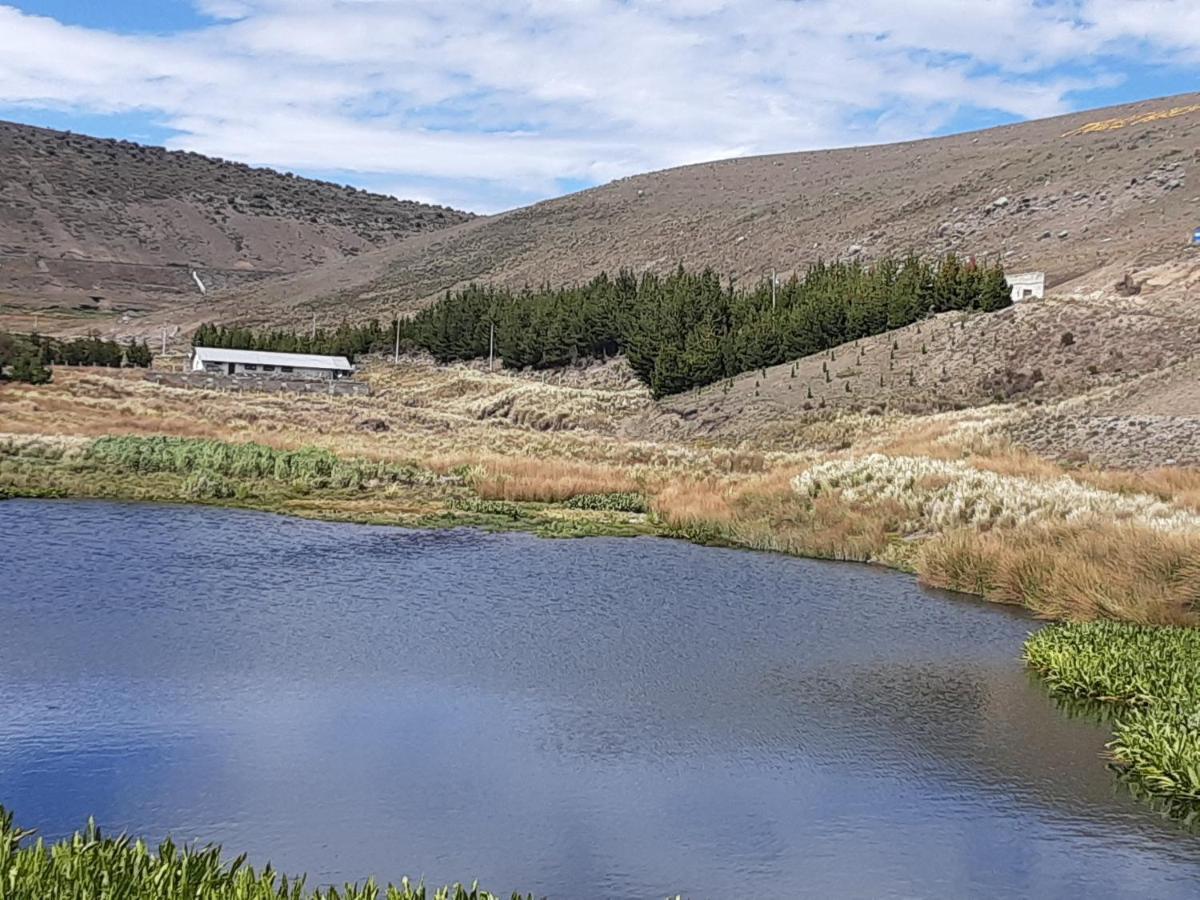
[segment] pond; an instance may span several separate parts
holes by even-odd
[[[466,530],[427,532],[305,521],[229,509],[13,499],[0,505],[0,802],[48,838],[71,832],[93,814],[102,826],[146,836],[213,841],[321,884],[364,878],[474,879],[493,891],[525,890],[555,898],[770,897],[1193,896],[1200,869],[1200,843],[1126,795],[1100,760],[1107,729],[1060,713],[1019,663],[1022,639],[1038,624],[1021,612],[919,588],[909,577],[867,567],[717,549],[655,539],[550,540]]]

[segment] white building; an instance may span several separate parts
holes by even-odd
[[[1044,298],[1045,282],[1045,272],[1029,272],[1012,275],[1006,275],[1006,280],[1011,290],[1011,297],[1014,302],[1030,299],[1040,299]]]
[[[190,370],[194,372],[233,375],[258,375],[262,376],[315,379],[336,379],[353,375],[354,368],[347,358],[340,356],[333,356],[202,347],[196,347],[192,350]]]

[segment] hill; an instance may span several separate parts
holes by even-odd
[[[1200,160],[1200,94],[1189,94],[950,136],[890,145],[734,159],[645,174],[496,216],[477,219],[283,279],[264,282],[193,318],[220,317],[270,322],[303,317],[316,307],[337,318],[417,306],[446,288],[477,280],[514,285],[581,280],[601,270],[710,266],[743,279],[757,279],[774,268],[784,275],[817,259],[856,256],[867,259],[911,250],[1000,256],[1009,271],[1043,270],[1053,291],[1083,293],[1107,290],[1126,273],[1187,260],[1200,188],[1192,171]]]
[[[191,273],[195,269],[207,288],[215,291],[241,287],[259,279],[306,269],[387,246],[408,235],[437,230],[470,219],[469,214],[194,154],[0,121],[0,298],[0,311],[10,317],[38,309],[51,316],[96,317],[109,325],[112,313],[144,314],[200,295]]]

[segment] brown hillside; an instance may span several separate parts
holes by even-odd
[[[0,314],[41,308],[49,316],[93,317],[98,312],[137,314],[200,295],[190,273],[195,268],[210,289],[237,288],[258,279],[309,268],[392,244],[406,235],[436,230],[471,218],[464,213],[189,153],[0,122]]]
[[[817,259],[857,255],[866,259],[909,250],[1002,256],[1010,271],[1045,270],[1052,289],[1077,292],[1107,288],[1126,271],[1185,260],[1192,228],[1200,224],[1200,185],[1193,171],[1200,162],[1200,94],[1190,94],[946,137],[891,145],[735,159],[639,175],[565,197],[408,239],[396,246],[285,279],[268,281],[192,318],[236,317],[262,321],[307,317],[314,309],[331,318],[410,307],[446,288],[474,279],[511,284],[572,281],[626,265],[637,270],[706,265],[752,280],[774,267],[784,274]]]

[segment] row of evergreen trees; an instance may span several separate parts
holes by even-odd
[[[398,330],[402,350],[424,350],[443,362],[481,358],[492,352],[509,368],[548,368],[625,353],[637,377],[661,397],[804,356],[847,342],[913,323],[925,316],[951,310],[995,311],[1011,304],[1010,292],[1000,265],[979,266],[950,255],[934,263],[912,255],[903,260],[886,259],[870,267],[856,262],[820,263],[778,285],[764,279],[750,289],[739,289],[709,269],[695,274],[681,268],[666,276],[621,271],[614,279],[602,274],[582,286],[513,290],[472,285],[454,292],[408,319],[383,325],[377,320],[333,330],[255,332],[245,328],[205,325],[194,334],[194,345],[354,356],[391,350]]]
[[[982,267],[951,255],[933,264],[914,256],[865,266],[855,262],[820,263],[776,286],[767,279],[744,291],[709,270],[691,274],[682,268],[667,276],[621,272],[614,280],[602,274],[585,285],[566,288],[513,291],[472,286],[448,296],[401,325],[403,344],[428,351],[441,361],[486,357],[494,335],[494,350],[508,368],[547,368],[624,352],[638,378],[660,397],[794,359],[844,343],[912,323],[928,315],[951,310],[995,311],[1011,304],[1010,291],[999,264]]]
[[[73,365],[149,367],[154,357],[145,341],[138,342],[132,339],[124,344],[91,336],[65,341],[36,334],[17,334],[0,332],[0,377],[37,384],[49,382],[51,377],[49,365]]]

